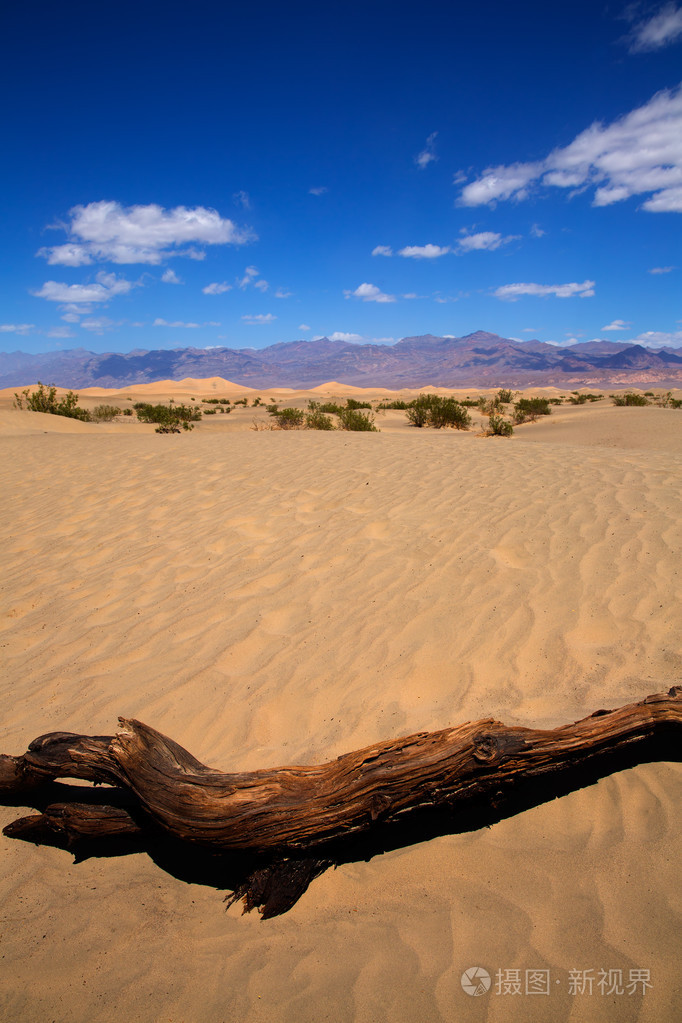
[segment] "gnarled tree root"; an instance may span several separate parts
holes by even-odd
[[[436,834],[476,827],[585,784],[622,767],[647,760],[678,759],[682,729],[682,687],[674,687],[666,694],[656,694],[613,711],[600,710],[580,721],[550,730],[509,727],[491,719],[379,743],[318,766],[297,766],[229,774],[206,767],[175,742],[141,722],[119,718],[123,730],[114,736],[87,736],[60,732],[39,736],[22,756],[0,755],[0,799],[16,802],[23,795],[29,801],[57,779],[74,778],[113,786],[118,797],[111,804],[83,802],[87,789],[77,788],[78,801],[48,803],[40,815],[21,818],[4,828],[5,835],[78,849],[83,843],[125,839],[197,849],[205,856],[251,864],[232,887],[230,902],[243,898],[246,910],[259,907],[264,918],[286,911],[328,866]]]

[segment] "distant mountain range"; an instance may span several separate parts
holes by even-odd
[[[116,388],[168,379],[219,377],[253,388],[277,387],[307,388],[331,381],[366,387],[413,388],[428,385],[449,387],[554,385],[560,387],[637,385],[682,386],[682,351],[666,347],[654,350],[634,343],[595,341],[560,347],[534,340],[520,342],[482,331],[459,338],[425,335],[405,338],[392,345],[355,344],[326,338],[279,343],[263,349],[187,348],[96,354],[81,348],[44,354],[0,353],[0,387],[24,386],[38,381],[76,389],[94,386]]]

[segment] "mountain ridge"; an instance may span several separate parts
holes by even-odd
[[[0,353],[0,387],[24,386],[39,380],[66,388],[121,387],[167,379],[223,377],[247,387],[263,388],[281,386],[309,389],[332,380],[355,386],[399,389],[426,386],[580,386],[635,385],[682,386],[682,353],[670,348],[652,349],[633,342],[590,341],[559,347],[535,339],[520,341],[479,330],[463,337],[427,335],[406,336],[393,345],[359,344],[326,338],[280,342],[262,349],[221,347],[217,348],[135,349],[126,353],[92,353],[83,347],[51,353]]]

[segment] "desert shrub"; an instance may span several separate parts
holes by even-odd
[[[219,409],[212,408],[214,409],[208,409],[203,411],[203,415],[216,415],[218,410]]]
[[[345,408],[333,402],[328,402],[319,404],[311,401],[310,405],[316,405],[319,411],[326,414],[339,414]]]
[[[347,398],[346,405],[347,409],[355,410],[366,409],[371,410],[371,403],[367,402],[361,402],[355,399],[351,398]]]
[[[279,408],[276,403],[272,403],[265,406],[266,410],[270,416],[275,416],[278,414]]]
[[[377,407],[378,410],[387,410],[391,409],[396,410],[407,410],[409,404],[403,400],[397,399],[397,400],[381,402]]]
[[[588,400],[587,395],[583,394],[578,394],[574,396],[572,395],[568,397],[568,402],[574,405],[581,405],[586,404]]]
[[[124,416],[126,416],[131,417],[133,414],[133,410],[130,408],[125,408],[123,411]]]
[[[649,405],[648,399],[643,395],[636,394],[631,392],[628,392],[623,395],[612,395],[612,400],[614,405],[623,407],[626,406],[644,406]]]
[[[278,424],[282,430],[287,430],[298,429],[304,425],[305,417],[304,411],[296,408],[288,407],[282,409],[275,413]]]
[[[537,397],[539,398],[525,398],[521,399],[514,404],[514,422],[518,424],[528,421],[535,421],[538,416],[551,414],[551,408],[549,399]]]
[[[487,436],[492,436],[511,437],[513,433],[513,427],[512,423],[500,415],[493,413],[489,416],[489,424],[486,433]]]
[[[306,429],[329,431],[336,429],[329,415],[324,414],[318,409],[313,409],[305,413],[305,425]]]
[[[220,401],[220,399],[214,398],[207,398],[209,399],[204,398],[206,399],[201,399],[202,403],[212,404],[217,405]]]
[[[135,403],[134,407],[139,421],[157,424],[157,433],[179,433],[181,428],[186,431],[193,429],[193,423],[201,419],[203,413],[200,409],[182,404],[176,404],[171,400],[168,405],[159,404],[155,405],[148,403]]]
[[[260,397],[256,397],[253,401],[253,406],[256,407],[261,406],[259,405],[263,404],[262,400]]]
[[[647,397],[654,397],[654,392],[650,391],[647,391],[643,394]]]
[[[479,408],[479,399],[473,399],[466,397],[468,398],[460,399],[460,404],[467,408]]]
[[[359,432],[379,432],[377,428],[374,424],[374,416],[370,413],[350,408],[340,409],[338,414],[340,421],[341,429],[348,431]]]
[[[453,427],[459,430],[467,430],[471,424],[471,416],[463,405],[452,397],[443,397],[433,394],[425,394],[419,396],[407,409],[407,419],[415,426],[420,428],[428,426],[438,429],[445,427]]]
[[[445,427],[452,427],[458,430],[467,430],[471,424],[471,417],[468,411],[453,398],[443,398],[431,407],[429,425],[437,429]]]
[[[563,404],[563,399],[559,397],[554,397],[548,399],[550,405],[559,406]]]
[[[102,404],[95,407],[92,412],[92,416],[96,421],[103,422],[111,422],[116,416],[121,414],[121,409],[115,406]]]
[[[678,409],[682,408],[682,399],[676,399],[672,397],[672,392],[668,391],[665,395],[659,395],[654,403],[660,407]]]
[[[407,419],[414,427],[422,428],[428,424],[430,414],[430,410],[428,406],[415,402],[410,405],[407,411]]]
[[[512,402],[513,398],[513,392],[509,389],[503,389],[498,390],[497,395],[500,403],[504,404],[508,404]]]
[[[241,399],[235,400],[234,404],[235,406],[240,405],[247,407],[248,407],[248,397],[246,397]]]
[[[42,412],[75,419],[86,422],[91,420],[91,416],[88,411],[78,406],[78,395],[70,390],[58,401],[56,394],[57,389],[55,385],[50,385],[46,387],[38,380],[38,389],[32,393],[28,387],[19,394],[15,391],[14,404],[21,410],[24,406],[25,401],[27,410]]]

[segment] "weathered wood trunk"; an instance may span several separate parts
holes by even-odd
[[[121,807],[74,803],[49,805],[41,816],[19,819],[4,830],[7,835],[40,841],[47,831],[59,831],[71,840],[132,834],[156,827],[183,841],[218,852],[241,850],[269,860],[269,865],[255,872],[245,890],[238,891],[250,905],[268,905],[264,890],[296,875],[299,888],[332,862],[327,856],[332,845],[434,807],[456,812],[467,804],[494,803],[519,786],[600,760],[617,752],[657,743],[669,750],[671,736],[682,736],[682,686],[612,711],[598,711],[579,722],[548,730],[506,726],[491,719],[375,744],[318,766],[297,766],[228,774],[206,767],[175,742],[136,720],[119,719],[123,729],[113,737],[91,737],[67,733],[51,733],[34,740],[23,757],[0,755],[0,791],[15,798],[57,778],[83,779],[128,790],[143,813],[134,814]]]

